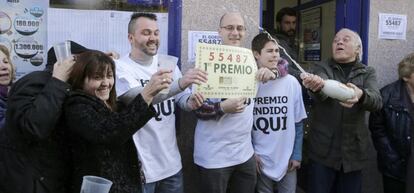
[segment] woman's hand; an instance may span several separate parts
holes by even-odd
[[[109,51],[105,53],[106,55],[110,57],[114,60],[116,60],[120,58],[120,57],[119,53],[118,53],[114,51]]]

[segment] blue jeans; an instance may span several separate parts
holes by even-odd
[[[172,176],[169,177],[156,182],[148,183],[144,184],[142,192],[145,193],[183,193],[183,177],[182,170],[180,170],[180,171]]]

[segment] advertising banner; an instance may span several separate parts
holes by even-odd
[[[49,4],[49,0],[37,1],[9,0],[0,1],[0,44],[5,45],[10,50],[12,62],[16,67],[16,78],[19,78],[35,70],[43,70],[46,63],[47,35],[47,11]]]

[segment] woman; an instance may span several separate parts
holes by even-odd
[[[11,62],[10,53],[7,47],[4,47],[6,46],[0,44],[0,128],[3,128],[5,124],[5,117],[7,106],[8,91],[11,84],[15,77],[14,68],[14,66]]]
[[[65,103],[64,114],[66,124],[72,152],[74,170],[72,179],[73,193],[79,193],[83,175],[94,175],[106,178],[113,182],[111,193],[125,192],[140,192],[140,169],[135,147],[132,140],[132,135],[151,119],[155,114],[155,110],[151,103],[153,98],[158,92],[167,87],[171,82],[169,75],[169,71],[160,71],[153,75],[151,79],[140,94],[125,108],[117,106],[115,89],[114,85],[115,69],[114,61],[103,53],[98,51],[88,51],[77,56],[76,61],[69,76],[68,82],[72,85],[74,91]]]
[[[381,93],[383,100],[383,106],[381,110],[371,113],[369,127],[372,133],[372,138],[378,154],[378,166],[383,175],[383,179],[384,193],[402,193],[406,192],[413,193],[414,191],[412,183],[405,183],[414,178],[413,163],[414,162],[412,150],[414,149],[412,140],[414,129],[413,130],[414,104],[414,53],[405,57],[398,65],[399,80],[387,85],[381,89]]]
[[[67,60],[62,63],[57,63],[53,48],[48,51],[48,57],[45,71],[37,71],[29,73],[15,82],[8,93],[7,110],[7,122],[5,127],[0,130],[0,192],[39,193],[59,192],[63,193],[67,192],[66,181],[67,183],[66,145],[62,139],[65,139],[61,122],[62,109],[64,100],[69,96],[70,86],[67,82],[68,74],[74,62],[73,58]],[[72,54],[78,54],[88,49],[74,42],[71,42],[71,50]]]

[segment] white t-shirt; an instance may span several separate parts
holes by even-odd
[[[171,176],[177,173],[182,168],[181,159],[176,140],[175,113],[175,102],[183,94],[179,94],[153,106],[156,111],[156,115],[143,127],[134,134],[133,137],[137,150],[139,159],[142,163],[142,167],[147,183],[155,182]],[[137,63],[130,59],[128,54],[116,61],[116,78],[117,76],[116,87],[117,95],[121,96],[130,89],[136,87],[144,87],[151,77],[157,70],[158,66],[158,55],[154,56],[152,64],[146,66]],[[177,80],[181,77],[181,72],[177,66],[174,71],[174,79]]]
[[[198,120],[195,132],[194,159],[195,163],[198,165],[208,169],[220,168],[232,166],[243,163],[249,159],[254,153],[251,141],[251,135],[253,119],[252,113],[253,109],[253,102],[252,98],[247,100],[248,105],[242,113],[225,114],[218,120]],[[210,99],[213,101],[217,102],[222,99]]]
[[[303,103],[301,87],[297,80],[292,75],[288,75],[282,78],[259,85],[257,97],[255,99],[255,106],[253,112],[254,118],[252,136],[253,140],[252,140],[255,152],[260,158],[263,164],[263,173],[275,181],[280,181],[285,175],[287,171],[290,158],[294,147],[295,137],[295,123],[300,121],[306,117],[306,111]]]

